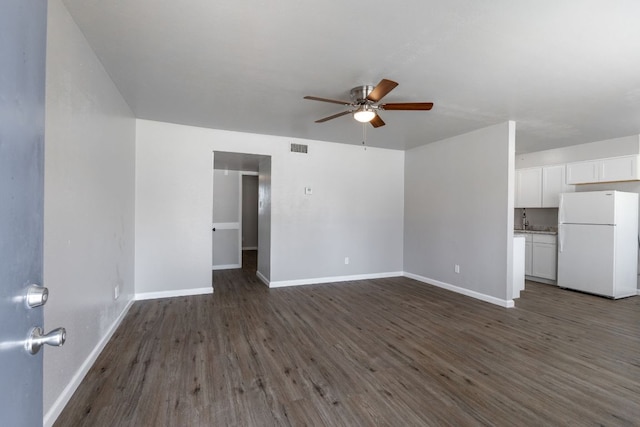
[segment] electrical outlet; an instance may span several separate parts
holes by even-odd
[[[120,285],[116,285],[114,288],[114,299],[118,299],[120,294]]]
[[[455,273],[460,273],[460,267],[457,263],[456,265],[455,263],[454,268]]]
[[[345,265],[348,265],[350,261],[349,258],[350,257],[345,257],[344,261]]]

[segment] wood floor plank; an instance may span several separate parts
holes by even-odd
[[[505,309],[402,277],[276,289],[269,289],[255,278],[255,253],[247,253],[244,269],[214,272],[215,294],[136,302],[56,422],[56,426],[360,426],[592,425],[623,426],[640,425],[640,297],[614,301],[528,281],[515,308]]]

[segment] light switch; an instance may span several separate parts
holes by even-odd
[[[305,190],[305,195],[312,195],[312,188],[310,187],[305,187],[304,192]]]

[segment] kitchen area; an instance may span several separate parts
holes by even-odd
[[[524,245],[524,279],[615,299],[638,295],[638,248],[640,241],[638,234],[638,194],[640,190],[640,173],[638,166],[640,155],[640,136],[633,136],[516,156],[514,212],[514,250]],[[514,275],[514,299],[525,286]]]
[[[548,165],[550,166],[520,169],[516,169],[514,213],[514,236],[521,235],[525,237],[525,279],[555,285],[557,278],[557,251],[558,211],[561,193],[575,191],[575,186],[566,183],[566,165]]]

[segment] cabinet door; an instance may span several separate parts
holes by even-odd
[[[559,207],[559,194],[566,192],[573,191],[572,186],[567,185],[566,182],[565,165],[557,165],[553,166],[546,166],[542,168],[542,208],[554,207],[552,208]]]
[[[529,238],[529,240],[525,242],[525,275],[530,276],[532,276],[532,258],[533,254],[532,247],[532,243]]]
[[[637,161],[637,156],[626,156],[615,158],[605,159],[601,161],[599,179],[602,183],[603,182],[638,180]]]
[[[538,243],[533,243],[532,270],[532,276],[539,277],[551,280],[556,280],[557,250],[557,246],[554,244]]]
[[[541,207],[542,199],[542,168],[538,168],[516,169],[516,207],[521,208]]]
[[[599,181],[599,176],[598,172],[600,161],[587,161],[583,162],[570,163],[566,165],[567,184],[573,184],[594,183]]]

